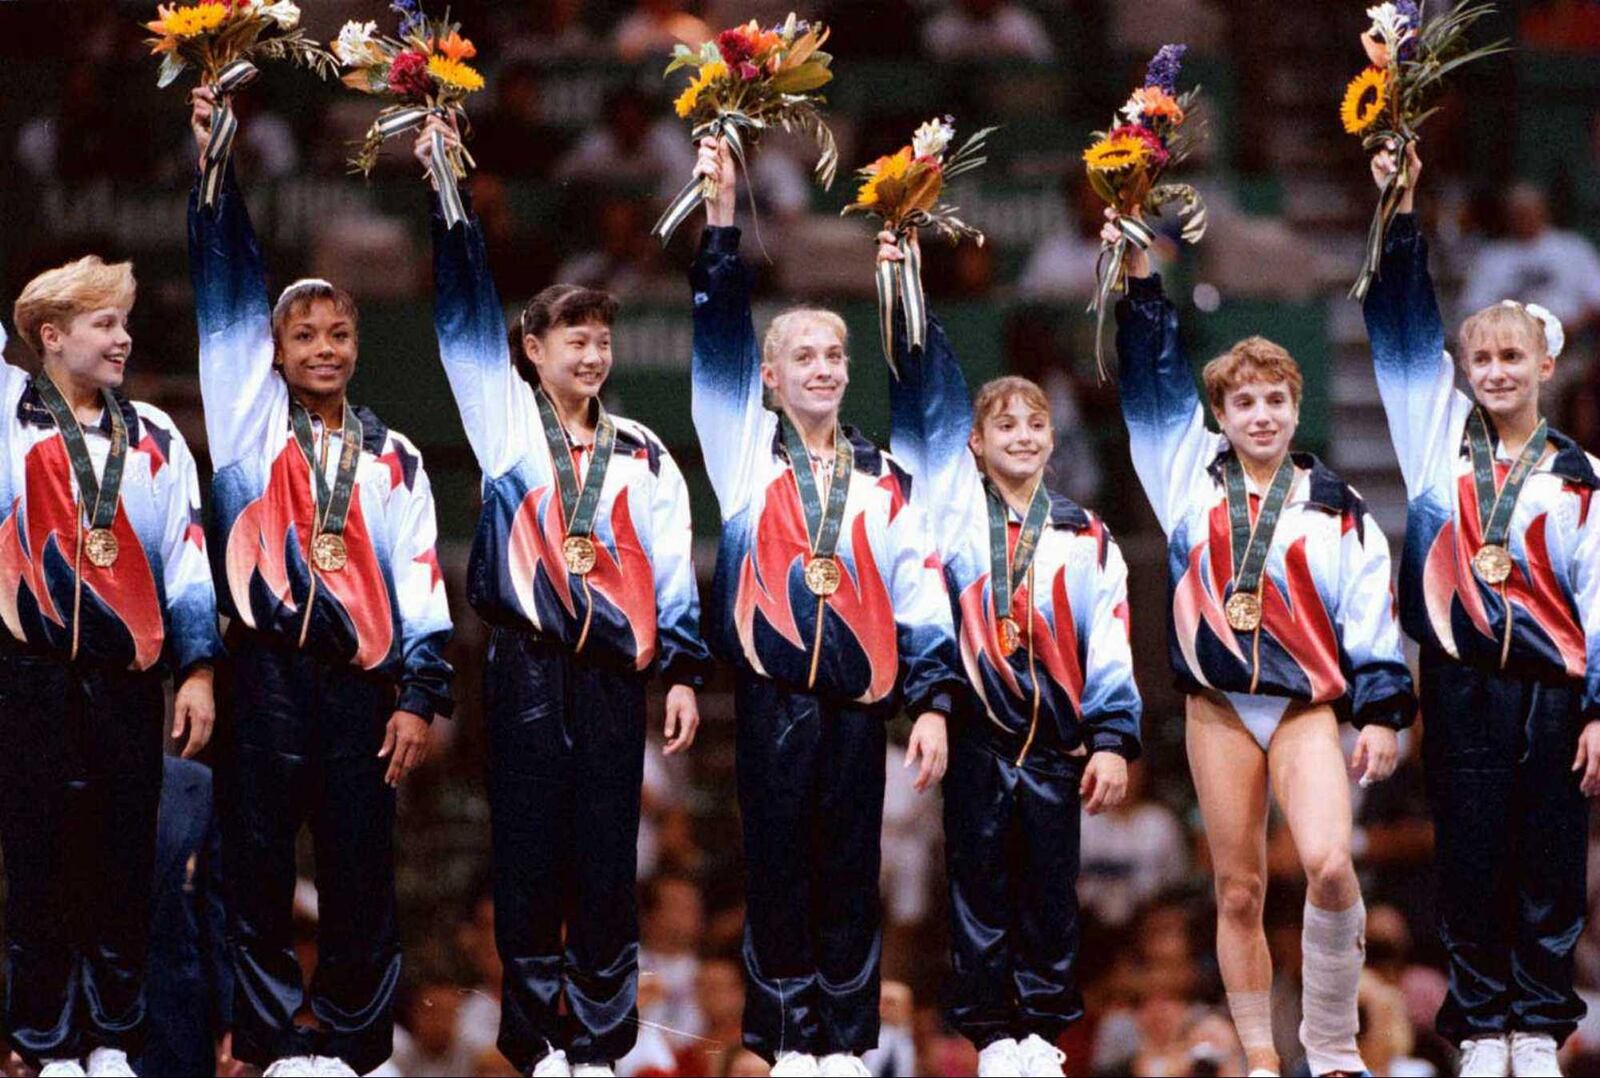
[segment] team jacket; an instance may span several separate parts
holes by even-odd
[[[1253,695],[1317,704],[1346,704],[1357,726],[1373,722],[1402,729],[1414,716],[1412,681],[1402,655],[1394,611],[1387,542],[1356,492],[1311,454],[1293,454],[1299,474],[1285,504],[1267,558],[1263,584],[1263,618],[1260,633],[1234,633],[1224,615],[1233,575],[1232,541],[1223,464],[1233,451],[1223,435],[1209,431],[1193,374],[1179,350],[1177,312],[1154,277],[1131,280],[1129,296],[1118,304],[1121,397],[1136,471],[1168,541],[1171,616],[1169,653],[1179,684],[1186,690],[1212,689],[1228,694],[1238,706],[1250,706],[1252,677],[1257,678]],[[1251,491],[1252,517],[1264,491]]]
[[[1444,348],[1443,326],[1427,264],[1427,246],[1413,216],[1401,215],[1390,229],[1380,275],[1364,305],[1380,393],[1407,489],[1408,521],[1401,575],[1402,620],[1408,634],[1421,643],[1476,666],[1499,670],[1508,613],[1513,621],[1506,669],[1539,678],[1555,677],[1582,680],[1585,714],[1600,715],[1600,506],[1595,499],[1600,463],[1562,433],[1548,431],[1553,448],[1526,481],[1515,506],[1507,540],[1515,564],[1504,593],[1478,580],[1469,561],[1481,543],[1477,498],[1465,428],[1475,404],[1455,387],[1455,364]],[[1503,482],[1511,461],[1496,441],[1497,481]]]
[[[417,448],[363,407],[355,409],[363,428],[363,442],[344,534],[350,562],[339,572],[316,571],[308,561],[315,503],[310,469],[292,434],[288,387],[274,368],[269,304],[261,253],[240,191],[230,172],[216,207],[205,210],[193,193],[189,211],[189,248],[199,330],[201,388],[213,465],[214,523],[224,610],[247,626],[294,646],[299,644],[313,572],[317,581],[304,648],[328,662],[350,665],[398,681],[397,707],[427,718],[451,712],[450,667],[442,655],[452,626],[435,546],[436,524],[431,488]],[[327,431],[313,419],[318,456],[324,438],[333,438],[326,454],[328,483],[333,484],[342,445],[341,430]]]
[[[1034,689],[1039,693],[1038,721],[1054,726],[1063,750],[1112,751],[1131,759],[1138,757],[1141,701],[1132,673],[1124,558],[1103,522],[1062,495],[1052,492],[1050,514],[1039,540],[1031,572],[1035,587],[1018,579],[1012,607],[1024,627],[1024,645],[1007,659],[1000,647],[992,590],[988,504],[982,477],[967,443],[973,417],[968,385],[940,323],[930,317],[926,353],[907,354],[902,322],[895,333],[899,379],[891,378],[892,450],[916,477],[916,500],[928,518],[939,521],[938,538],[961,658],[968,682],[991,722],[1022,740],[1032,734]],[[1022,515],[1011,508],[1007,547],[1014,549],[1021,531]]]
[[[738,228],[708,228],[690,274],[694,313],[691,412],[724,521],[714,585],[714,646],[722,656],[759,674],[804,690],[808,680],[820,604],[803,582],[803,566],[810,549],[797,483],[782,445],[777,413],[764,407],[758,343],[751,314],[749,275],[738,256]],[[959,684],[949,603],[941,585],[940,562],[927,535],[921,508],[909,500],[911,476],[889,455],[846,426],[855,455],[836,555],[845,569],[843,583],[824,606],[820,659],[814,690],[818,695],[867,705],[889,700],[898,687],[910,711],[950,711],[950,692]]]
[[[475,217],[448,231],[435,196],[433,210],[436,326],[442,360],[470,443],[481,468],[483,506],[469,565],[470,603],[490,623],[524,629],[571,649],[583,638],[585,656],[641,672],[656,663],[669,683],[700,684],[710,659],[699,630],[699,599],[692,557],[692,529],[687,489],[681,472],[658,438],[642,424],[615,415],[616,441],[595,515],[596,565],[586,578],[568,573],[561,551],[566,528],[560,490],[532,388],[516,371],[509,355],[502,305],[491,278],[482,231]],[[573,454],[578,477],[586,474],[591,446]]]
[[[196,465],[182,436],[170,418],[153,406],[118,396],[127,431],[128,449],[113,530],[121,553],[113,567],[99,568],[82,558],[82,590],[77,599],[78,659],[142,672],[162,661],[179,673],[223,654],[201,520]],[[65,658],[71,653],[74,624],[77,484],[64,442],[25,371],[0,362],[0,596],[0,618],[11,638],[25,647]],[[85,430],[85,438],[97,475],[103,474],[112,428],[109,415]]]

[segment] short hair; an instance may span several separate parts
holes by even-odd
[[[816,322],[835,332],[848,357],[849,342],[847,326],[842,317],[833,311],[822,308],[799,306],[784,311],[772,319],[763,338],[762,351],[762,364],[770,364],[776,361],[787,339],[802,323]],[[770,389],[763,389],[763,403],[768,409],[778,410],[778,402]]]
[[[1482,334],[1508,328],[1521,331],[1531,343],[1528,352],[1537,358],[1549,354],[1545,324],[1519,303],[1499,303],[1478,311],[1464,321],[1459,332],[1458,340],[1464,360],[1470,353],[1473,341]]]
[[[981,435],[983,424],[1009,407],[1014,400],[1020,399],[1030,409],[1041,412],[1050,418],[1051,410],[1048,398],[1043,389],[1032,380],[1019,376],[1012,375],[993,379],[981,386],[973,401],[971,434],[975,436]]]
[[[573,284],[556,284],[546,288],[531,298],[523,308],[517,320],[508,330],[508,343],[511,359],[517,371],[529,384],[537,386],[539,381],[536,369],[526,355],[523,342],[526,335],[542,338],[552,330],[564,326],[579,326],[594,323],[609,327],[614,325],[620,306],[619,300],[610,292]]]
[[[1210,404],[1215,411],[1221,411],[1227,393],[1253,379],[1286,383],[1295,407],[1300,406],[1303,389],[1303,376],[1298,364],[1282,346],[1259,336],[1252,336],[1236,343],[1227,351],[1207,363],[1202,372],[1202,379]]]
[[[315,302],[324,301],[332,303],[337,313],[349,319],[353,327],[359,333],[359,312],[353,296],[347,291],[321,279],[309,278],[294,282],[281,293],[271,313],[271,328],[274,342],[278,343],[284,330],[292,318],[304,315]]]
[[[108,307],[130,310],[135,301],[136,283],[131,262],[107,263],[97,255],[89,255],[38,274],[26,284],[14,304],[13,317],[19,335],[42,357],[43,351],[40,328],[48,323],[64,329],[78,315]]]

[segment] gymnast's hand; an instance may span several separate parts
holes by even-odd
[[[1573,772],[1582,772],[1580,783],[1581,792],[1586,796],[1592,797],[1600,795],[1600,720],[1592,720],[1586,724],[1580,734],[1576,758],[1572,767]]]
[[[1151,266],[1148,252],[1134,243],[1129,242],[1126,248],[1123,265],[1129,276],[1135,278],[1145,278],[1151,276]],[[1104,212],[1107,222],[1102,228],[1101,237],[1103,243],[1113,246],[1125,238],[1117,224],[1120,214],[1115,208],[1107,207]],[[1137,221],[1143,221],[1142,211],[1137,211],[1127,216]]]
[[[427,177],[433,183],[431,170],[433,154],[433,133],[438,132],[442,137],[447,148],[453,150],[460,147],[461,139],[455,118],[451,116],[448,120],[436,114],[431,114],[419,129],[413,145],[413,155],[422,166]]]
[[[188,735],[180,754],[185,758],[193,758],[206,746],[212,735],[215,719],[213,684],[213,669],[208,666],[195,666],[177,689],[174,700],[174,722],[171,736],[175,741]]]
[[[198,151],[197,168],[203,162],[211,137],[211,127],[215,106],[215,93],[210,87],[200,86],[191,90],[189,98],[192,107],[190,121],[190,125]]]
[[[707,224],[714,227],[725,227],[733,225],[737,187],[737,175],[731,150],[723,138],[707,136],[700,140],[694,176],[703,179],[711,179],[717,184],[714,196],[706,200]]]
[[[424,717],[402,710],[396,710],[388,721],[383,745],[377,755],[380,759],[389,758],[390,762],[384,781],[392,787],[397,786],[406,775],[424,762],[428,754],[430,738],[430,726]]]
[[[1116,807],[1125,799],[1128,782],[1128,765],[1124,757],[1109,751],[1100,751],[1093,754],[1085,770],[1080,787],[1080,797],[1083,801],[1083,810],[1092,816]]]
[[[1352,755],[1351,764],[1351,775],[1359,778],[1360,785],[1369,786],[1392,775],[1397,765],[1399,755],[1397,733],[1392,729],[1375,723],[1362,728]]]
[[[946,772],[948,757],[946,722],[944,715],[933,710],[924,713],[917,719],[912,731],[903,767],[908,768],[921,761],[914,787],[917,792],[923,792],[931,785],[938,782]]]
[[[886,262],[899,262],[904,260],[904,255],[898,247],[896,232],[886,229],[877,234],[878,249],[877,259],[880,264]],[[917,229],[912,228],[907,231],[907,245],[921,255]]]
[[[1397,210],[1401,213],[1411,213],[1414,209],[1415,194],[1423,167],[1417,147],[1417,143],[1414,139],[1407,147],[1406,154],[1410,172],[1410,184],[1403,194]],[[1380,192],[1397,168],[1392,140],[1372,156],[1370,164],[1373,179]]]
[[[679,684],[671,687],[666,694],[664,735],[667,740],[663,750],[663,755],[673,755],[688,748],[693,744],[700,722],[695,689],[689,685]]]

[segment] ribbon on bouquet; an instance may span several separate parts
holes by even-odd
[[[1349,297],[1363,303],[1373,281],[1378,277],[1387,233],[1405,193],[1413,185],[1408,152],[1410,146],[1416,139],[1415,134],[1380,130],[1363,139],[1363,147],[1369,154],[1385,148],[1393,152],[1396,166],[1382,188],[1378,205],[1368,230],[1364,260],[1360,274],[1349,292]]]
[[[202,206],[209,208],[214,206],[220,193],[226,167],[238,129],[238,120],[231,105],[231,95],[255,79],[260,72],[249,60],[238,58],[223,66],[210,86],[214,93],[215,105],[211,125],[211,136],[202,160],[200,186]]]
[[[927,308],[919,249],[908,242],[909,230],[930,224],[932,218],[920,209],[908,215],[895,231],[897,247],[903,258],[899,261],[880,261],[877,266],[876,280],[882,347],[893,376],[898,379],[899,373],[894,360],[893,335],[893,317],[897,305],[902,309],[906,320],[908,350],[924,348],[926,342]]]
[[[441,132],[434,130],[431,134],[432,150],[429,167],[430,178],[439,194],[446,228],[451,229],[466,220],[466,213],[457,181],[456,170],[450,158],[447,145]],[[381,141],[419,127],[432,115],[448,118],[448,112],[442,108],[423,106],[396,106],[381,112],[374,124],[374,129]]]
[[[765,126],[762,122],[739,111],[727,111],[693,128],[691,136],[696,146],[704,137],[725,138],[738,169],[748,175],[746,137],[753,139]],[[693,211],[718,193],[718,181],[713,177],[696,177],[691,179],[672,200],[650,231],[659,238],[663,246],[667,245],[677,229]],[[752,215],[755,211],[753,191],[751,197]]]
[[[1088,310],[1096,315],[1095,356],[1100,377],[1103,381],[1107,376],[1104,354],[1104,333],[1107,314],[1111,306],[1111,295],[1122,288],[1124,273],[1124,263],[1128,246],[1132,244],[1142,250],[1148,250],[1154,242],[1154,230],[1142,221],[1120,213],[1115,222],[1121,234],[1115,243],[1103,243],[1097,261],[1097,290]]]

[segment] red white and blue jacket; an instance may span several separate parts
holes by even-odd
[[[313,572],[317,581],[304,648],[323,660],[394,678],[399,690],[396,707],[426,717],[451,713],[451,668],[442,655],[452,629],[437,553],[434,501],[421,457],[414,445],[363,407],[354,408],[364,432],[344,534],[350,560],[339,572],[316,571],[309,561],[315,503],[311,471],[292,433],[288,387],[273,365],[274,347],[262,257],[241,192],[230,171],[215,208],[203,208],[192,193],[189,212],[190,263],[198,318],[201,389],[213,466],[214,522],[224,611],[250,628],[295,647],[300,640]],[[334,482],[342,447],[342,432],[312,419],[319,458],[323,438],[333,439],[326,452],[328,483]]]
[[[1167,538],[1171,604],[1170,661],[1184,690],[1224,692],[1260,739],[1259,727],[1274,724],[1290,701],[1346,707],[1357,727],[1373,722],[1402,729],[1415,717],[1412,680],[1403,656],[1395,617],[1388,543],[1357,493],[1313,455],[1294,453],[1298,474],[1283,509],[1265,564],[1260,633],[1235,633],[1224,612],[1233,576],[1232,537],[1223,465],[1233,451],[1223,435],[1208,430],[1194,375],[1179,348],[1177,312],[1162,290],[1159,276],[1131,280],[1129,296],[1117,305],[1121,398],[1135,470]],[[1251,486],[1252,516],[1263,492]],[[1276,713],[1262,723],[1264,710]]]
[[[1033,644],[1032,657],[1026,644],[1008,658],[1001,649],[992,590],[988,501],[981,473],[967,444],[973,415],[969,387],[940,321],[929,318],[926,352],[908,353],[902,320],[895,331],[898,378],[891,377],[892,450],[915,476],[915,500],[930,519],[939,521],[937,538],[967,683],[990,721],[1017,740],[1034,733],[1034,693],[1039,691],[1038,721],[1053,728],[1059,750],[1112,751],[1132,760],[1139,755],[1142,704],[1132,671],[1125,562],[1104,521],[1051,490],[1050,513],[1037,545],[1032,568],[1033,587],[1018,579],[1012,606]],[[1008,547],[1015,550],[1023,515],[1009,509]]]
[[[705,462],[724,520],[715,579],[713,645],[722,657],[758,674],[803,690],[808,683],[819,603],[803,582],[803,566],[811,548],[796,479],[783,447],[777,413],[765,407],[760,373],[761,353],[751,314],[749,272],[738,257],[739,229],[708,227],[690,274],[693,302],[692,414]],[[911,477],[894,459],[850,427],[843,428],[855,454],[836,554],[845,570],[840,588],[825,603],[815,694],[870,706],[892,700],[897,690],[911,712],[950,711],[951,692],[959,686],[950,605],[942,584],[941,566],[919,505],[910,500]]]
[[[570,574],[561,556],[565,525],[561,494],[532,386],[517,373],[509,353],[503,308],[491,276],[481,227],[475,216],[454,229],[446,229],[436,196],[433,205],[435,319],[441,357],[470,443],[481,468],[483,506],[469,566],[469,602],[489,623],[527,630],[569,648],[577,646],[588,622],[585,657],[642,672],[656,665],[667,682],[699,685],[709,665],[709,653],[701,637],[698,588],[692,558],[692,528],[687,488],[679,468],[656,435],[640,423],[614,415],[616,441],[595,514],[596,565],[586,578]],[[585,475],[592,446],[573,452],[577,476]]]
[[[1469,563],[1482,541],[1470,450],[1463,435],[1474,401],[1455,387],[1455,364],[1444,348],[1444,330],[1427,262],[1427,246],[1413,215],[1400,215],[1390,229],[1379,276],[1363,305],[1379,389],[1407,489],[1408,523],[1401,575],[1401,615],[1407,633],[1420,643],[1475,666],[1500,670],[1508,610],[1512,623],[1505,669],[1536,678],[1569,678],[1583,683],[1584,714],[1600,717],[1600,498],[1600,463],[1564,434],[1549,430],[1552,447],[1523,486],[1511,519],[1508,542],[1514,566],[1503,592],[1480,581]],[[1495,438],[1497,480],[1503,482],[1512,462]]]
[[[207,558],[195,462],[179,430],[161,409],[117,395],[129,442],[113,531],[120,551],[115,565],[101,569],[81,559],[82,587],[77,604],[78,659],[139,672],[163,663],[178,673],[221,656],[216,602]],[[25,371],[0,362],[0,582],[0,618],[10,638],[25,648],[65,658],[71,654],[74,626],[77,483],[63,440]],[[84,430],[96,475],[103,473],[112,431],[109,415]]]

